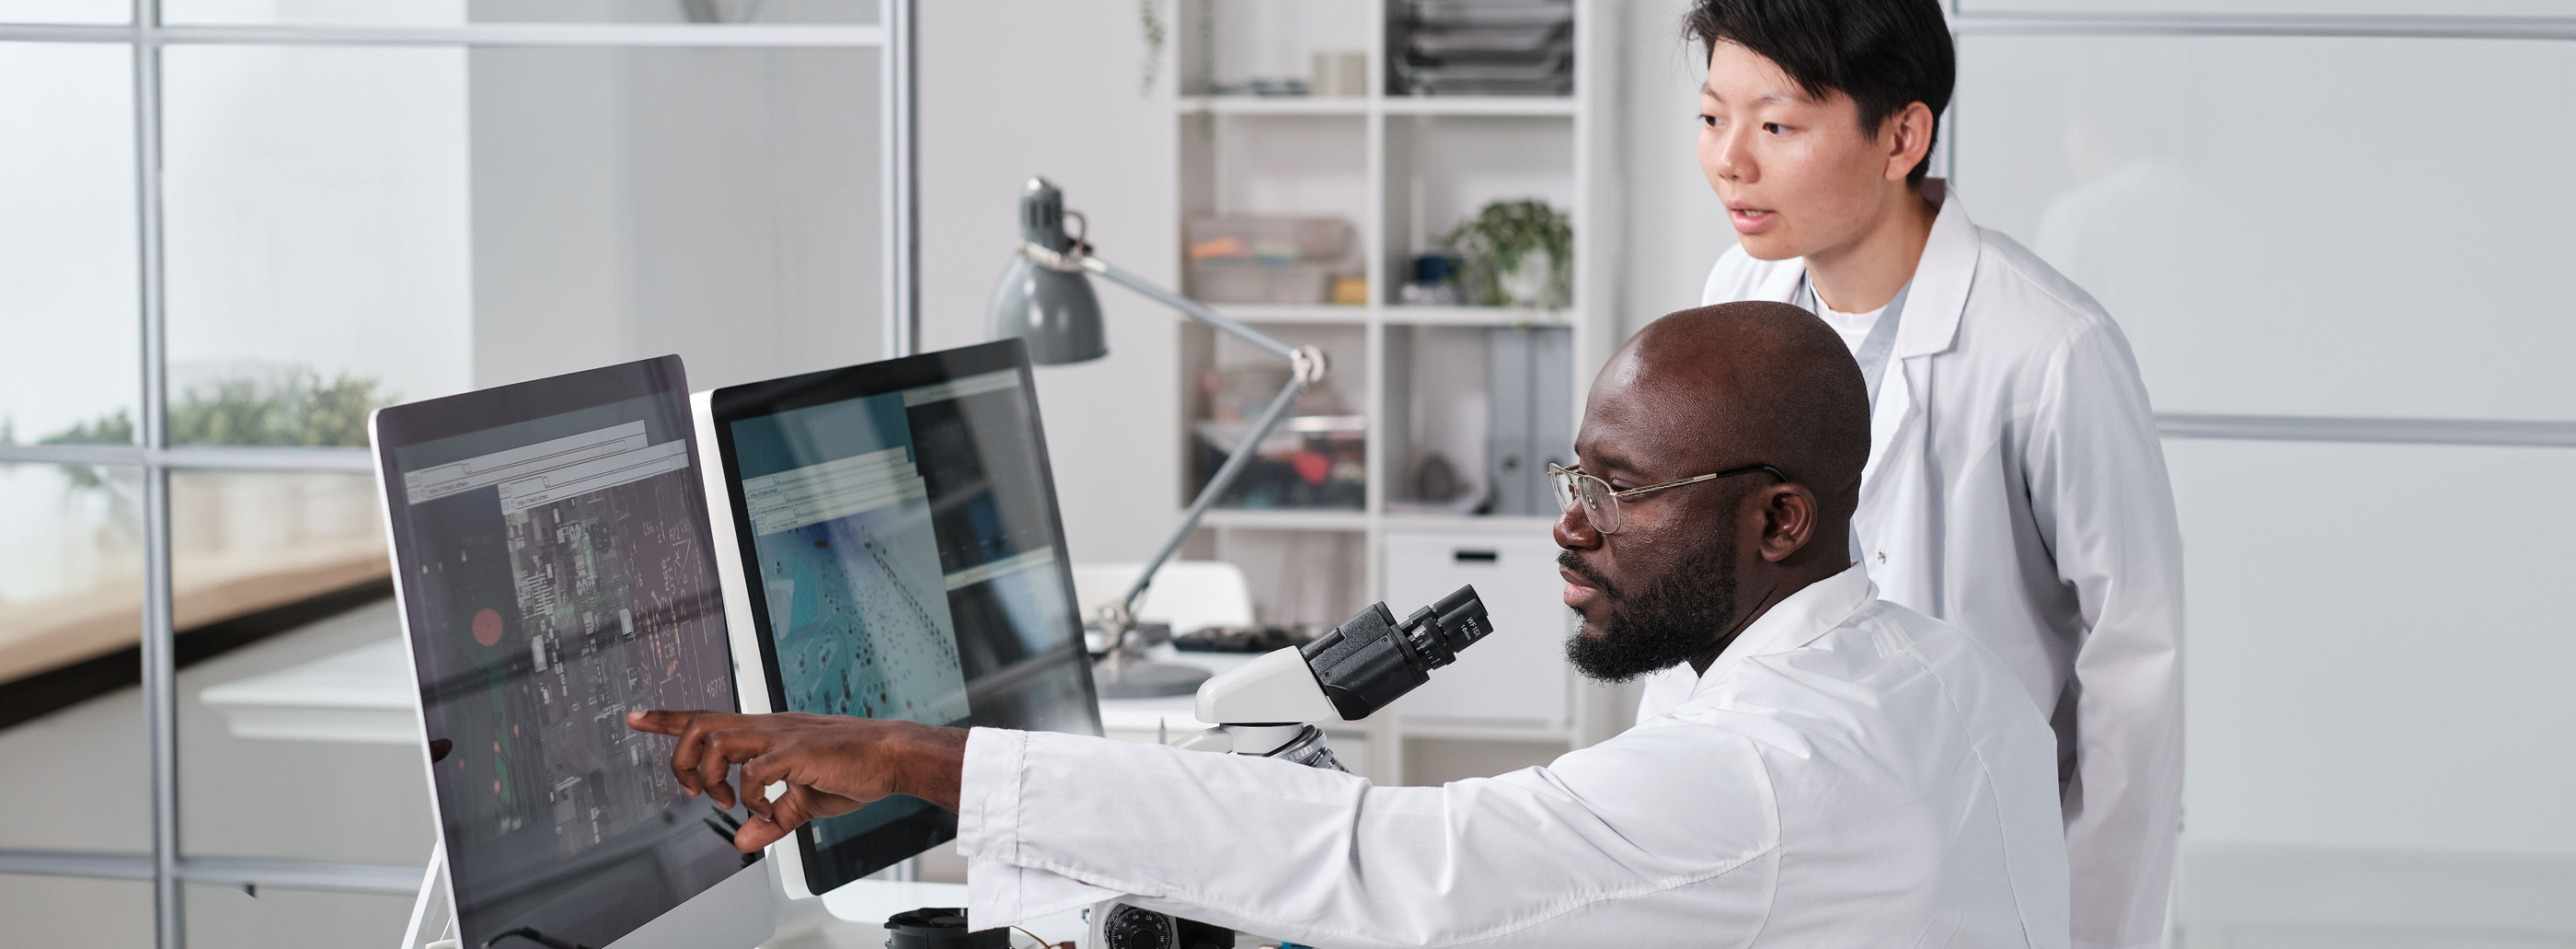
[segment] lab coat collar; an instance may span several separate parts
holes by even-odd
[[[1952,348],[1982,244],[1977,231],[1945,179],[1926,178],[1921,193],[1939,203],[1939,210],[1918,264],[1899,325],[1892,355],[1899,359],[1930,355]]]
[[[1798,649],[1848,621],[1860,609],[1876,599],[1876,588],[1861,565],[1854,563],[1836,575],[1810,584],[1775,604],[1741,632],[1699,678],[1692,691],[1695,698],[1746,658]]]
[[[1939,210],[1918,265],[1902,312],[1892,355],[1899,359],[1923,356],[1945,351],[1953,344],[1980,249],[1978,232],[1944,178],[1926,178],[1920,193],[1939,204]],[[1807,270],[1802,260],[1799,266],[1778,268],[1752,296],[1804,306],[1801,294]]]

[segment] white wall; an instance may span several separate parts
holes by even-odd
[[[124,49],[102,44],[0,44],[0,130],[0,216],[0,333],[0,421],[20,442],[33,441],[73,426],[138,404],[139,293],[136,287],[133,128],[129,112],[131,60]]]
[[[1619,274],[1622,282],[1620,325],[1624,335],[1669,312],[1698,306],[1704,277],[1719,254],[1736,243],[1722,206],[1703,176],[1697,162],[1697,93],[1706,69],[1695,44],[1682,38],[1681,22],[1690,0],[1628,0],[1618,11],[1623,30],[1616,43],[1622,62],[1618,124],[1612,128],[1619,138],[1617,174],[1624,175],[1625,230]]]
[[[1043,0],[922,3],[919,24],[920,61],[923,346],[935,350],[983,341],[989,296],[1017,240],[1016,199],[1025,179],[1042,174],[1064,189],[1068,206],[1086,212],[1093,241],[1104,257],[1163,285],[1177,287],[1178,232],[1177,131],[1168,68],[1152,97],[1139,95],[1144,46],[1134,4],[1061,3]],[[1151,555],[1176,523],[1180,493],[1178,319],[1171,311],[1103,282],[1098,291],[1107,315],[1110,355],[1091,364],[1037,369],[1037,386],[1071,555],[1083,561],[1138,560]]]

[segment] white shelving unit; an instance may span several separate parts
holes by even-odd
[[[1332,623],[1387,595],[1389,537],[1547,538],[1551,517],[1390,513],[1388,503],[1428,440],[1477,446],[1473,456],[1448,458],[1459,470],[1482,466],[1481,433],[1458,426],[1389,425],[1390,418],[1483,418],[1483,387],[1443,385],[1446,373],[1413,370],[1475,362],[1474,378],[1484,377],[1483,328],[1521,326],[1558,327],[1571,335],[1571,385],[1547,396],[1570,401],[1579,420],[1581,389],[1615,346],[1617,196],[1611,157],[1614,9],[1596,0],[1575,0],[1574,93],[1566,96],[1413,96],[1386,94],[1388,0],[1344,0],[1291,4],[1238,0],[1185,0],[1177,5],[1163,88],[1180,127],[1179,206],[1184,217],[1216,213],[1343,217],[1355,223],[1370,297],[1366,305],[1227,305],[1216,308],[1295,344],[1320,344],[1334,361],[1318,402],[1366,418],[1366,500],[1358,510],[1216,509],[1209,512],[1191,554],[1235,561],[1252,577],[1268,621]],[[1574,227],[1571,305],[1556,310],[1405,306],[1396,299],[1413,255],[1489,200],[1538,197],[1569,212]],[[1402,702],[1371,720],[1366,771],[1380,780],[1402,779],[1405,737],[1583,745],[1608,737],[1619,715],[1609,694],[1564,673],[1568,714],[1552,722],[1407,719]],[[1314,52],[1365,51],[1369,81],[1365,96],[1263,97],[1204,94],[1212,84],[1303,73]],[[1186,419],[1207,416],[1198,381],[1210,370],[1276,362],[1203,329],[1184,325],[1181,373]],[[1187,430],[1179,433],[1186,470],[1201,450]],[[1195,492],[1200,472],[1184,470],[1184,491]]]

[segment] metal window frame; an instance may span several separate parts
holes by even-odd
[[[129,23],[105,25],[0,24],[0,42],[117,44],[131,51],[136,170],[141,391],[139,445],[0,445],[0,463],[80,464],[141,471],[144,485],[144,622],[140,647],[149,765],[151,828],[149,854],[0,848],[0,873],[148,881],[152,884],[156,947],[179,949],[185,942],[184,885],[190,883],[409,896],[417,891],[422,868],[303,860],[181,855],[168,475],[175,470],[372,473],[371,454],[364,449],[207,446],[172,446],[167,433],[166,304],[163,260],[161,50],[172,45],[209,44],[297,46],[870,48],[879,50],[879,151],[885,239],[881,248],[883,340],[887,357],[912,353],[919,337],[914,28],[916,0],[878,0],[877,24],[738,24],[502,23],[449,26],[308,26],[164,25],[158,0],[132,0]]]

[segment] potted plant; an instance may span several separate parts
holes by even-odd
[[[1442,245],[1457,252],[1480,304],[1491,306],[1515,306],[1553,309],[1565,305],[1571,294],[1571,229],[1568,215],[1535,198],[1492,201],[1439,239]]]

